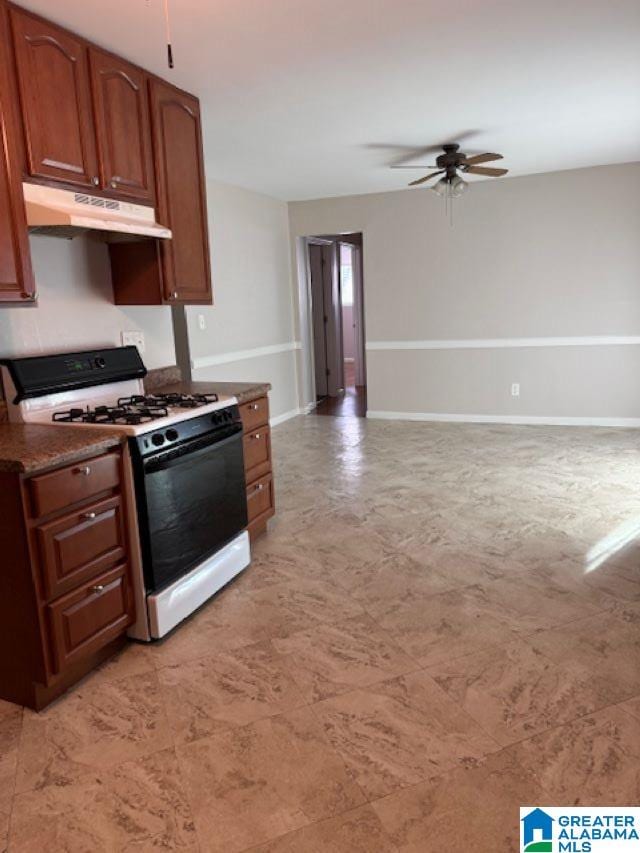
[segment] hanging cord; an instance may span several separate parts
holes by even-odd
[[[164,0],[164,11],[166,34],[168,67],[172,70],[174,67],[173,55],[171,39],[170,24],[168,0]]]

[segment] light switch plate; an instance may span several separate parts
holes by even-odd
[[[130,330],[126,331],[122,331],[121,336],[122,345],[127,347],[131,345],[136,346],[141,354],[145,352],[145,337],[143,332],[138,330]]]
[[[204,314],[200,313],[199,315],[198,313],[198,323],[199,329],[204,331],[206,328],[206,319]]]

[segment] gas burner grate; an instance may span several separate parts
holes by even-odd
[[[171,408],[197,408],[208,404],[217,402],[219,398],[217,394],[155,393],[157,394],[139,395],[133,395],[129,397],[118,398],[117,406],[131,406],[135,407],[144,406],[161,406]]]
[[[167,417],[169,413],[167,407],[154,405],[123,405],[119,402],[115,407],[102,405],[92,409],[88,406],[86,409],[72,408],[66,411],[54,413],[52,418],[54,422],[69,423],[84,423],[114,425],[135,425],[156,420],[160,418]]]

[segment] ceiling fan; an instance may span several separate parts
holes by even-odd
[[[508,169],[482,166],[481,164],[503,159],[503,155],[495,153],[486,153],[469,156],[459,151],[460,146],[456,143],[442,145],[444,153],[438,156],[434,167],[436,171],[411,182],[408,186],[415,186],[423,184],[435,177],[440,175],[444,176],[430,188],[440,196],[447,195],[457,197],[461,195],[466,191],[468,185],[459,174],[475,174],[493,177],[499,177],[508,173]],[[400,164],[392,168],[423,168],[425,167]]]

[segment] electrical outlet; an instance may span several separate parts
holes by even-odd
[[[143,331],[133,330],[128,331],[122,331],[121,336],[122,346],[129,346],[131,345],[136,346],[141,354],[145,352],[145,339]]]
[[[202,314],[198,314],[198,325],[200,330],[204,331],[206,328],[206,320],[205,315],[201,313]]]
[[[520,395],[520,384],[518,383],[512,383],[511,388],[511,396],[515,397],[519,397]]]

